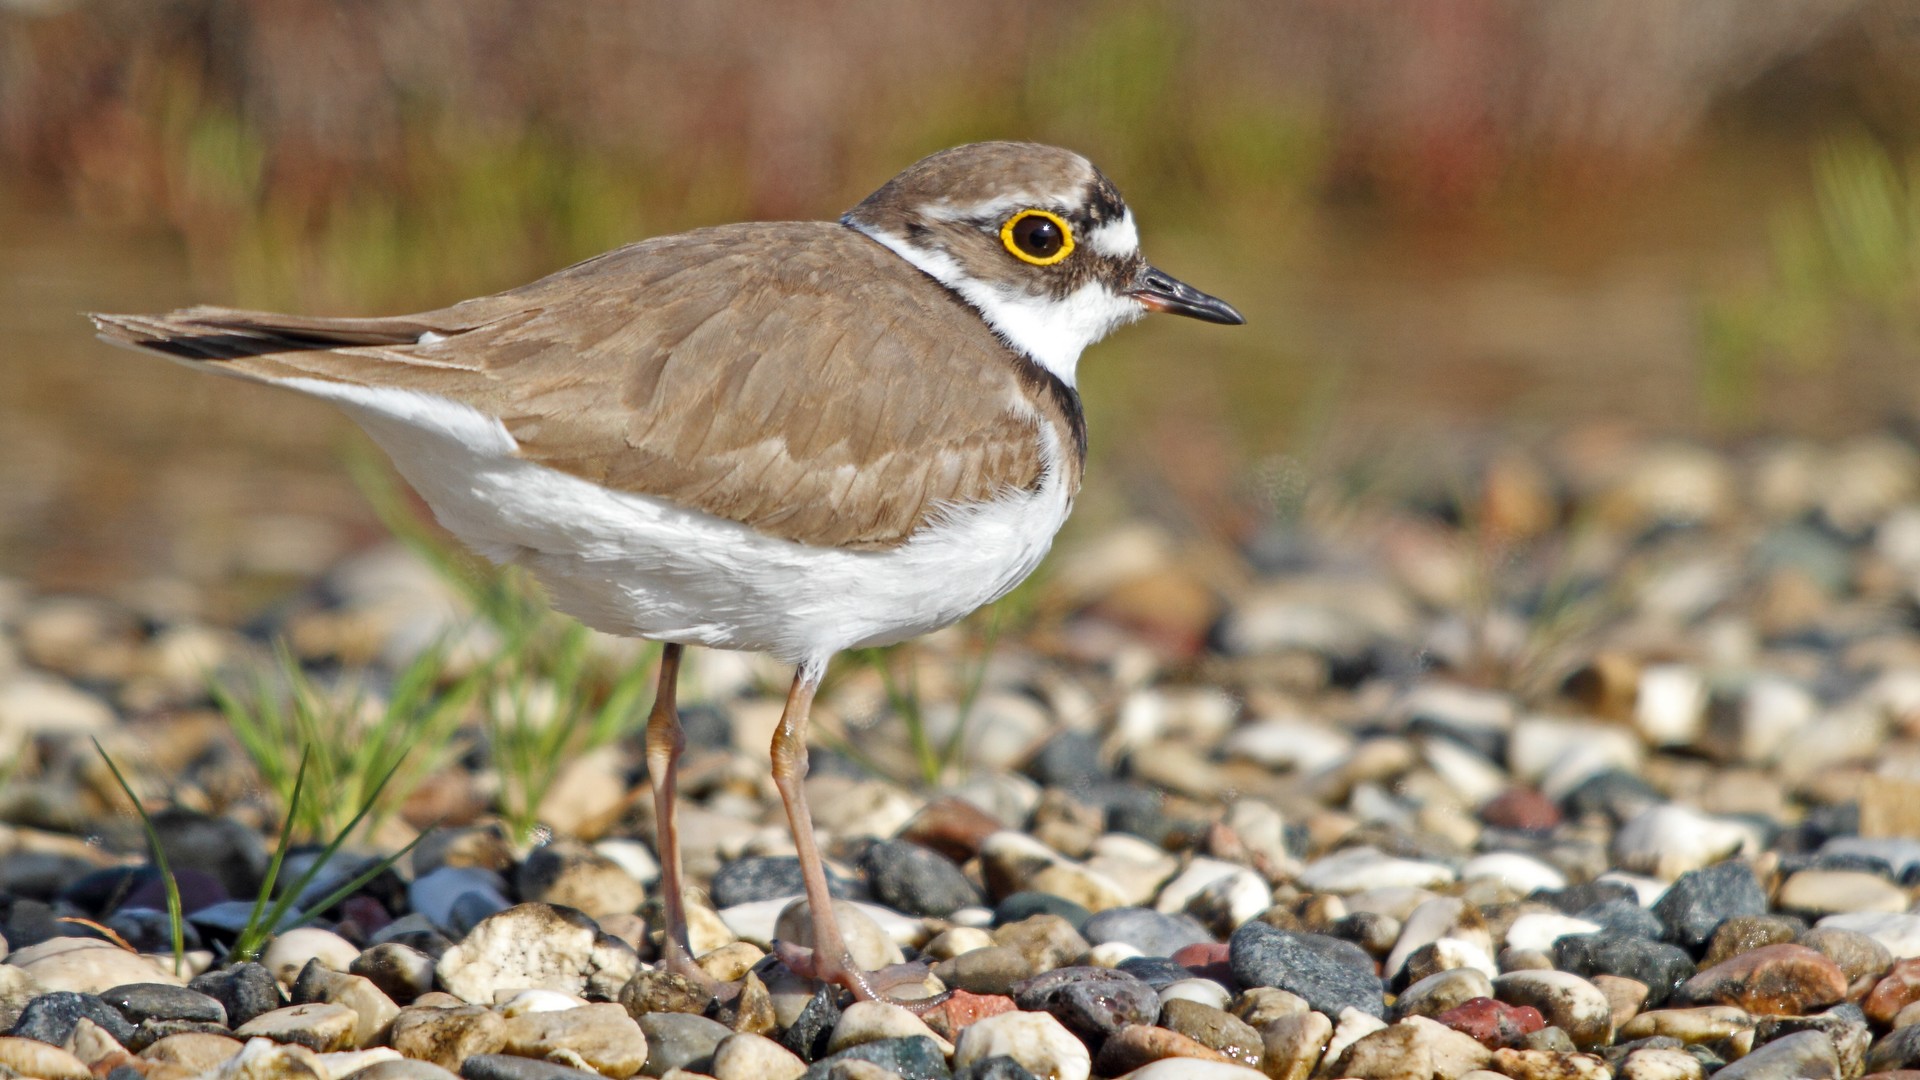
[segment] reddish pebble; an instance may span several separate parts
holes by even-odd
[[[923,1015],[923,1019],[938,1033],[952,1042],[965,1027],[987,1017],[1015,1010],[1016,1006],[1012,998],[1002,995],[981,995],[955,989],[943,1003]]]
[[[1508,789],[1481,807],[1480,816],[1487,825],[1514,830],[1543,831],[1552,829],[1562,823],[1562,814],[1558,806],[1543,794],[1529,788],[1516,787]]]
[[[1831,959],[1812,949],[1797,944],[1775,944],[1744,952],[1696,974],[1678,989],[1680,1003],[1733,1005],[1757,1014],[1802,1015],[1843,1000],[1849,984],[1844,973]]]
[[[1877,981],[1861,1003],[1868,1019],[1878,1024],[1889,1024],[1902,1009],[1920,998],[1920,957],[1899,960],[1886,975]]]
[[[1439,1022],[1474,1039],[1490,1050],[1518,1046],[1525,1036],[1546,1027],[1543,1015],[1532,1006],[1514,1006],[1484,996],[1469,1000],[1434,1017]]]
[[[1170,959],[1175,963],[1187,968],[1198,977],[1214,979],[1228,986],[1236,985],[1229,963],[1229,947],[1227,943],[1213,943],[1209,942],[1190,945],[1177,950]]]
[[[962,864],[977,854],[986,837],[1005,828],[997,818],[971,803],[959,798],[950,796],[936,799],[920,810],[901,832],[900,837],[934,850]]]

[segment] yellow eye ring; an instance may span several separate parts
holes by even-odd
[[[1038,209],[1025,209],[1009,218],[1001,227],[1000,236],[1006,249],[1017,258],[1032,265],[1047,266],[1057,264],[1072,254],[1075,246],[1072,229],[1064,219],[1053,213]]]

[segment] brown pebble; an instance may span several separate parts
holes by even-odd
[[[1812,948],[1793,944],[1775,944],[1748,951],[1699,972],[1680,987],[1677,995],[1684,1004],[1731,1004],[1757,1014],[1803,1014],[1843,1000],[1849,982],[1837,964]]]
[[[911,819],[900,834],[901,838],[935,850],[962,864],[977,855],[985,838],[1005,828],[997,818],[964,799],[948,796],[931,801]]]
[[[1896,962],[1885,976],[1878,980],[1860,1005],[1870,1021],[1883,1025],[1891,1023],[1902,1010],[1920,998],[1920,958],[1908,958]]]
[[[1838,964],[1849,980],[1878,979],[1891,969],[1895,959],[1882,943],[1867,935],[1856,931],[1834,928],[1815,927],[1802,934],[1797,943],[1818,950]]]
[[[1644,1008],[1649,988],[1645,983],[1628,977],[1605,974],[1595,974],[1588,979],[1607,997],[1616,1030],[1623,1026]]]
[[[1104,1041],[1094,1062],[1094,1071],[1101,1076],[1119,1076],[1157,1060],[1168,1058],[1182,1058],[1224,1062],[1231,1060],[1194,1039],[1163,1027],[1143,1024],[1128,1024],[1116,1031]]]
[[[742,988],[734,1003],[734,1016],[731,1023],[732,1030],[738,1033],[761,1035],[770,1035],[778,1026],[776,1014],[768,989],[756,973],[748,972],[742,981]]]
[[[1562,815],[1557,803],[1534,789],[1522,787],[1514,787],[1506,790],[1482,806],[1479,813],[1483,822],[1490,826],[1507,829],[1531,831],[1548,831],[1560,824]]]
[[[1258,1031],[1243,1020],[1223,1010],[1199,1002],[1177,998],[1164,1002],[1157,1024],[1206,1046],[1231,1061],[1258,1068],[1262,1054],[1262,1040]]]
[[[1794,942],[1804,926],[1795,920],[1772,915],[1742,915],[1728,918],[1714,931],[1701,966],[1709,968],[1743,953],[1769,945]]]
[[[406,1057],[430,1062],[456,1072],[465,1060],[473,1055],[496,1053],[504,1046],[506,1021],[501,1015],[484,1006],[465,1005],[455,1008],[424,1007],[416,1005],[400,1010],[392,1023],[388,1038],[390,1046]]]
[[[692,979],[660,968],[642,968],[620,990],[619,1001],[635,1019],[650,1013],[704,1013],[712,995]]]

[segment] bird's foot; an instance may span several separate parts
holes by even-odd
[[[787,968],[802,977],[843,987],[851,991],[857,1000],[881,1002],[900,1006],[918,1015],[941,1004],[947,995],[917,998],[898,998],[886,993],[892,988],[924,984],[929,974],[928,964],[917,962],[898,964],[871,971],[861,971],[845,953],[836,958],[786,941],[775,941],[773,950]]]

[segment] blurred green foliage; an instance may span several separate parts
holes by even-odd
[[[1920,355],[1920,154],[1897,154],[1865,134],[1834,138],[1817,152],[1812,163],[1812,195],[1808,203],[1776,210],[1771,220],[1772,260],[1759,280],[1726,289],[1703,303],[1702,395],[1709,408],[1725,421],[1738,422],[1750,415],[1762,381],[1774,370],[1841,374],[1849,360],[1867,350],[1896,350],[1903,355]]]

